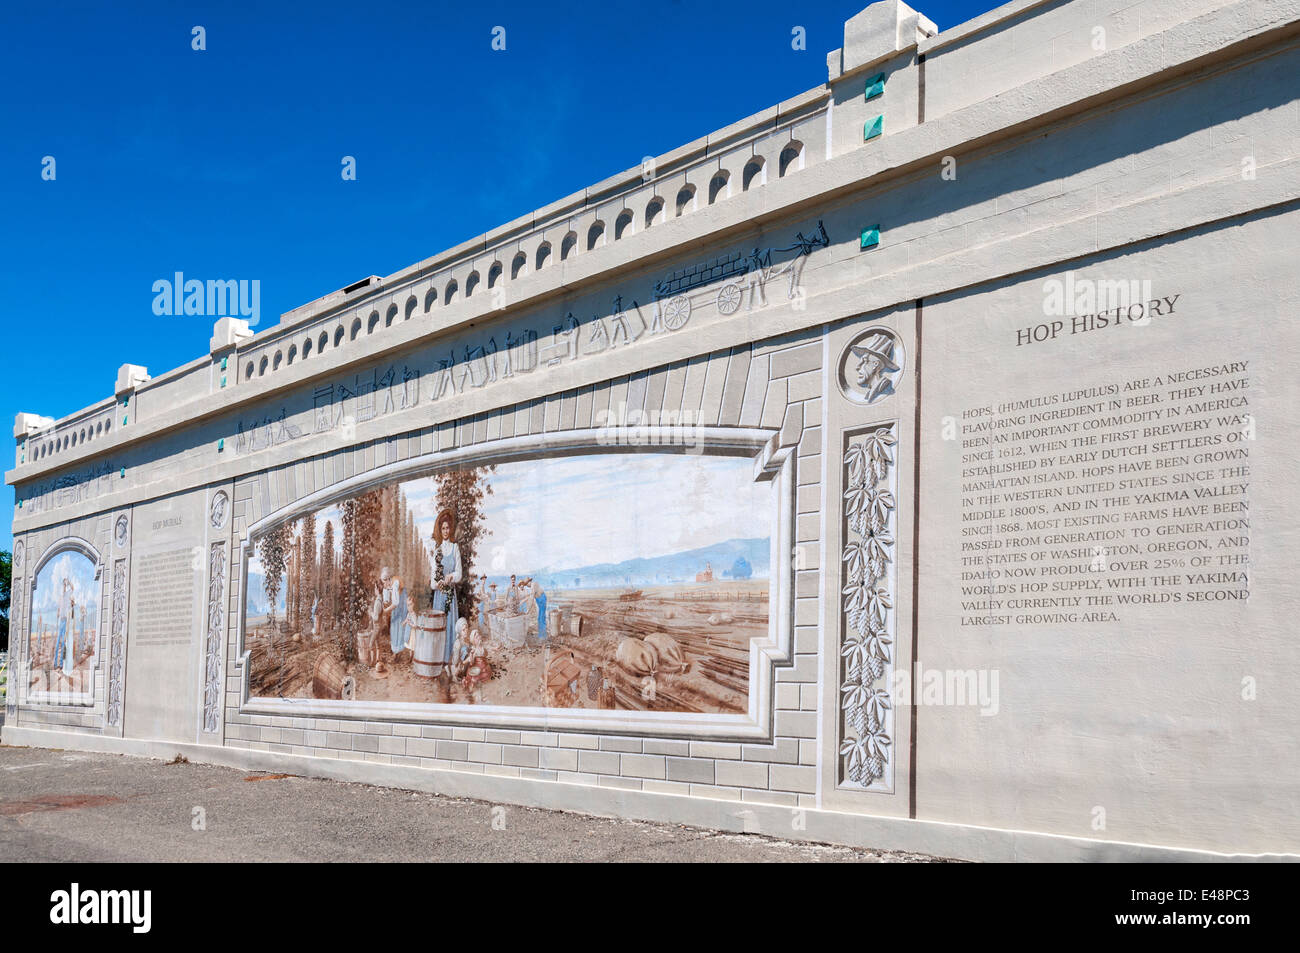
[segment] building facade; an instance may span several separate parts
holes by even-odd
[[[110,398],[59,421],[26,413],[16,419],[12,674],[3,741],[198,760],[394,785],[501,801],[980,859],[1247,857],[1300,852],[1293,580],[1295,436],[1300,162],[1300,4],[1292,0],[1018,0],[943,33],[897,0],[883,0],[848,21],[825,84],[394,274],[366,279],[288,313],[264,331],[222,318],[203,357],[161,376],[124,364]]]

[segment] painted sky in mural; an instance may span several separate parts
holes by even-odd
[[[71,583],[70,592],[77,606],[86,608],[86,617],[98,625],[98,602],[100,594],[100,584],[94,579],[95,565],[81,553],[70,551],[59,554],[43,567],[37,579],[37,586],[32,599],[33,620],[44,616],[48,624],[52,624],[58,612],[60,596],[65,579]]]
[[[754,572],[767,572],[769,520],[768,485],[755,483],[750,458],[650,453],[622,454],[591,454],[498,465],[490,478],[494,493],[486,499],[485,512],[492,536],[471,571],[494,578],[511,572],[545,576],[560,585],[572,585],[575,572],[585,568],[684,555],[734,540],[748,541],[731,549],[745,554]],[[438,508],[433,480],[418,477],[400,484],[425,540],[431,537]],[[323,543],[326,521],[339,528],[343,514],[336,503],[317,512],[316,545]],[[695,576],[669,558],[660,560],[664,582]],[[263,573],[256,555],[250,562],[250,577],[257,581]],[[607,574],[598,578],[611,585],[627,582]],[[250,593],[261,614],[266,605]],[[634,573],[637,581],[647,581],[642,573]],[[730,562],[717,571],[730,572]]]
[[[491,576],[508,569],[502,558],[524,563],[514,568],[530,573],[553,572],[682,553],[736,538],[768,537],[767,485],[754,483],[752,462],[747,458],[693,457],[665,454],[598,454],[498,466],[490,479],[494,491],[484,506],[492,533],[487,555],[473,570]],[[437,509],[431,486],[409,488],[408,497],[430,532]]]

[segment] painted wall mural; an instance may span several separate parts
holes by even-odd
[[[100,588],[96,564],[82,552],[70,550],[53,556],[39,571],[31,601],[26,662],[24,674],[26,694],[28,701],[62,704],[93,704],[95,670],[97,666]]]
[[[251,697],[708,713],[743,713],[748,709],[749,642],[769,632],[771,484],[756,482],[751,457],[661,452],[592,452],[444,471],[386,484],[271,528],[253,538],[244,611]]]

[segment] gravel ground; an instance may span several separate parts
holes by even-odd
[[[520,807],[365,785],[271,774],[253,774],[231,768],[112,755],[0,746],[0,862],[255,862],[278,861],[349,862],[391,861],[510,862],[553,861],[602,862],[924,862],[939,859],[922,855],[791,842],[771,838]]]

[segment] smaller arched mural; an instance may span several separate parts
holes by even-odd
[[[24,678],[27,701],[59,704],[92,704],[94,696],[94,673],[97,666],[100,591],[96,563],[80,550],[70,549],[51,556],[40,568],[30,604],[30,619]]]

